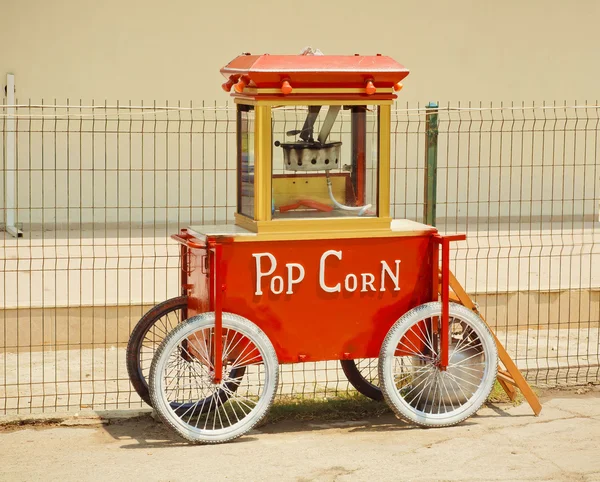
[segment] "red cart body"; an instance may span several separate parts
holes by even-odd
[[[215,310],[215,296],[216,271],[213,250],[205,248],[213,241],[222,244],[219,284],[223,289],[222,311],[235,313],[253,321],[272,341],[280,363],[377,357],[383,340],[392,325],[402,315],[416,306],[438,298],[431,279],[438,269],[435,229],[416,223],[405,223],[403,230],[398,230],[395,237],[375,238],[324,239],[296,241],[233,241],[232,237],[214,236],[215,228],[191,228],[186,232],[184,283],[189,289],[188,316]]]

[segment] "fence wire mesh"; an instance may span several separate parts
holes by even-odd
[[[535,385],[597,381],[599,373],[600,269],[600,236],[598,218],[600,183],[598,164],[598,135],[599,109],[595,106],[553,103],[549,105],[449,106],[440,114],[440,147],[442,163],[438,167],[438,225],[442,231],[466,232],[469,238],[456,249],[454,272],[479,304],[487,320],[501,336],[502,341]]]
[[[139,407],[143,404],[131,388],[125,366],[125,347],[131,331],[143,313],[159,302],[179,295],[179,249],[168,237],[187,225],[231,221],[236,207],[235,140],[235,110],[203,104],[62,103],[42,101],[0,106],[1,150],[0,258],[3,266],[0,281],[0,414]],[[446,105],[438,109],[437,224],[441,232],[466,232],[469,238],[453,249],[454,272],[480,306],[485,317],[534,385],[598,382],[600,366],[600,232],[597,219],[600,194],[599,133],[600,108],[596,105],[551,105]],[[424,203],[426,109],[410,105],[394,110],[392,125],[392,216],[423,221]],[[280,394],[307,397],[335,395],[351,389],[336,361],[282,366]]]

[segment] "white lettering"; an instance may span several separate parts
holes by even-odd
[[[297,263],[286,263],[287,273],[287,289],[286,294],[293,294],[293,285],[299,283],[303,280],[305,275],[305,271],[303,266]],[[294,267],[298,269],[298,277],[296,278],[293,277],[293,271]]]
[[[375,276],[373,274],[369,273],[363,273],[361,274],[362,280],[362,287],[361,292],[365,292],[369,290],[367,290],[367,286],[369,287],[371,291],[377,291],[373,284],[375,280]]]
[[[346,276],[345,281],[345,287],[346,291],[353,292],[356,290],[357,286],[357,276],[351,273]],[[350,286],[349,280],[353,280],[352,282],[352,286]]]
[[[267,253],[259,253],[251,255],[256,258],[256,288],[255,295],[262,295],[263,293],[261,287],[261,281],[263,277],[271,275],[275,271],[277,264],[275,257],[271,253],[265,252]],[[271,262],[271,267],[268,271],[264,272],[261,269],[261,257],[267,257]]]
[[[379,291],[386,291],[386,287],[393,283],[393,291],[400,291],[400,260],[395,260],[393,269],[386,261],[381,261],[380,284],[373,273],[348,273],[340,276],[340,281],[333,284],[326,284],[326,265],[328,257],[333,257],[340,261],[344,258],[342,250],[327,250],[321,255],[319,265],[319,286],[324,292],[333,293],[344,291],[350,293],[358,291],[363,292],[378,292],[378,288],[374,284],[379,283]],[[274,275],[277,269],[278,263],[276,257],[268,252],[251,254],[255,259],[256,277],[256,285],[255,296],[263,295],[262,285],[263,280],[269,284],[266,290],[278,295],[284,292],[288,295],[293,295],[295,288],[303,282],[306,276],[306,270],[302,264],[294,262],[285,264],[286,274]],[[342,284],[341,280],[341,276],[345,277]],[[263,260],[265,257],[268,261]]]
[[[325,260],[330,256],[334,256],[341,261],[342,257],[342,251],[328,250],[321,256],[320,262],[319,279],[320,287],[325,291],[330,293],[335,292],[341,292],[341,284],[339,283],[332,287],[327,286],[325,283]]]
[[[399,282],[399,270],[400,260],[395,260],[395,264],[396,268],[395,273],[396,274],[392,273],[391,269],[385,261],[381,261],[382,268],[381,275],[381,286],[380,291],[385,291],[385,274],[387,274],[393,282],[395,287],[394,286],[394,291],[400,291]]]
[[[280,276],[274,276],[271,280],[270,286],[271,288],[271,292],[275,294],[279,294],[283,292],[284,281],[282,277]],[[275,288],[276,281],[278,282],[279,286],[279,288]]]

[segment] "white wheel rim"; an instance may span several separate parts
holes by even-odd
[[[484,402],[491,388],[490,376],[496,365],[495,350],[490,349],[490,335],[477,324],[461,316],[450,316],[450,324],[451,344],[448,367],[445,371],[439,369],[439,336],[436,337],[431,329],[432,323],[440,324],[440,317],[435,314],[431,316],[425,316],[419,321],[408,323],[398,331],[387,346],[385,373],[388,381],[387,396],[408,418],[426,425],[443,424],[449,421],[460,421],[461,417],[466,418]]]
[[[220,384],[214,384],[211,356],[213,342],[214,322],[191,330],[183,330],[172,339],[168,340],[168,345],[156,362],[153,379],[155,393],[160,394],[158,410],[183,432],[199,440],[219,439],[240,435],[251,428],[266,412],[276,389],[273,370],[263,363],[266,358],[265,349],[255,335],[235,327],[229,326],[224,318],[223,323],[223,378]]]

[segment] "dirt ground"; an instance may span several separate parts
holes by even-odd
[[[458,426],[441,429],[422,429],[409,426],[389,415],[349,422],[334,422],[316,419],[308,422],[287,420],[265,425],[232,443],[214,446],[188,446],[147,414],[130,419],[98,418],[68,420],[58,427],[50,423],[34,426],[0,426],[0,480],[132,480],[139,479],[155,481],[200,480],[296,481],[415,480],[503,480],[600,481],[600,386],[564,391],[549,391],[542,394],[543,410],[539,417],[533,417],[527,405],[487,405],[475,416]],[[75,423],[79,426],[64,426]]]

